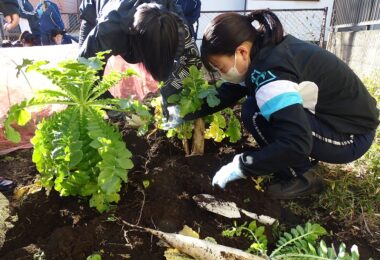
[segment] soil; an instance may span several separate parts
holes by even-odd
[[[18,200],[11,195],[7,196],[11,203],[12,212],[19,216],[14,228],[8,231],[5,244],[0,251],[0,259],[83,259],[95,253],[101,254],[103,259],[164,259],[163,255],[166,248],[161,246],[157,239],[148,234],[123,225],[119,219],[135,224],[168,232],[177,232],[187,225],[199,233],[201,238],[214,237],[218,243],[246,250],[249,245],[246,240],[239,238],[223,238],[221,232],[232,225],[233,220],[200,209],[191,197],[201,193],[211,194],[219,199],[235,202],[238,206],[249,211],[270,216],[277,219],[288,227],[308,221],[294,215],[288,210],[282,207],[280,201],[270,199],[267,193],[256,190],[252,181],[241,180],[231,183],[225,191],[211,187],[211,178],[220,167],[230,161],[235,154],[248,149],[255,149],[247,140],[246,136],[238,144],[206,142],[205,152],[204,156],[192,156],[186,157],[179,141],[169,140],[159,131],[147,138],[137,137],[134,132],[129,130],[124,133],[125,142],[132,153],[135,166],[129,173],[129,182],[122,187],[120,204],[109,212],[101,214],[89,207],[86,199],[75,197],[60,197],[54,190],[48,195],[42,190]],[[37,172],[31,160],[32,150],[22,150],[1,158],[0,176],[11,178],[18,183],[18,188],[32,184],[35,179]],[[380,259],[380,254],[353,238],[347,238],[346,244],[358,243],[362,260],[371,256],[375,259]],[[273,245],[273,239],[268,231],[269,243]],[[238,223],[250,220],[244,217]],[[148,187],[143,186],[144,180]]]

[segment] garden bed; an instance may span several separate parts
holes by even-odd
[[[129,183],[123,186],[121,193],[121,200],[115,209],[103,214],[98,213],[95,209],[89,208],[87,200],[76,197],[61,197],[53,190],[48,196],[43,189],[17,199],[8,195],[11,205],[11,211],[19,217],[13,228],[8,231],[5,244],[0,251],[0,259],[71,259],[85,259],[96,252],[104,259],[163,259],[166,248],[157,244],[158,239],[146,233],[123,226],[119,219],[135,224],[168,232],[177,232],[187,225],[200,234],[200,238],[213,237],[218,243],[246,250],[250,244],[242,238],[225,238],[220,233],[232,225],[233,220],[201,210],[192,199],[193,195],[204,193],[211,194],[220,199],[234,202],[240,207],[255,213],[269,215],[288,227],[305,223],[307,219],[294,215],[277,200],[270,199],[267,193],[255,190],[253,182],[244,180],[233,182],[224,191],[211,187],[211,180],[216,171],[224,164],[230,161],[235,154],[248,149],[255,149],[249,143],[246,136],[237,144],[207,142],[204,156],[185,156],[179,141],[169,140],[159,131],[147,137],[137,137],[135,131],[127,130],[123,132],[128,149],[132,152],[135,167],[129,172]],[[32,150],[23,150],[1,157],[0,175],[16,180],[19,188],[33,184],[37,172],[31,160]],[[362,259],[380,259],[380,254],[356,237],[345,237],[348,248],[353,244],[357,244]],[[318,223],[334,232],[339,232],[341,228],[340,224],[331,219],[324,223]],[[268,231],[269,248],[273,248],[273,239]],[[250,220],[244,217],[238,223]]]

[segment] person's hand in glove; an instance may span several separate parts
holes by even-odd
[[[184,123],[184,121],[180,116],[179,111],[179,107],[176,105],[172,106],[167,107],[168,115],[168,117],[161,126],[163,130],[168,130],[176,127],[183,123]]]
[[[239,166],[239,162],[240,154],[239,154],[234,157],[233,161],[224,166],[217,172],[213,178],[212,183],[213,186],[217,185],[221,188],[224,189],[227,183],[238,179],[245,178],[247,177],[242,173],[242,172]]]

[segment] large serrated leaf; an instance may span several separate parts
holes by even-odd
[[[15,130],[15,129],[8,125],[5,125],[5,136],[6,138],[14,143],[19,143],[21,141],[21,137],[20,133]]]
[[[220,104],[220,99],[218,98],[214,95],[210,95],[208,96],[207,97],[207,103],[210,107],[214,107]]]
[[[188,114],[193,112],[196,111],[196,107],[194,101],[192,99],[188,98],[182,98],[180,102],[180,116],[183,117]]]
[[[134,165],[133,166],[133,162],[129,159],[116,159],[116,160],[120,166],[121,168],[126,169],[132,169]]]
[[[119,176],[116,175],[115,176],[113,171],[105,170],[106,171],[101,171],[98,177],[98,182],[101,188],[106,194],[110,194],[115,192],[119,192],[121,187],[121,181]]]
[[[96,193],[99,188],[98,184],[95,182],[89,182],[87,183],[82,187],[80,191],[80,195],[85,196],[90,196],[92,194]]]
[[[176,103],[180,100],[180,96],[176,94],[169,96],[167,100],[168,103],[171,104]]]
[[[70,158],[68,166],[71,168],[72,168],[78,165],[81,161],[83,157],[83,152],[79,150],[77,150],[70,153]]]
[[[105,201],[105,195],[102,193],[98,193],[93,195],[90,200],[90,207],[94,207],[101,213],[107,210],[108,210],[108,205]]]

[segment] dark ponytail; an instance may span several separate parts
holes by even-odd
[[[226,13],[216,16],[207,27],[202,40],[201,51],[201,58],[203,63],[207,70],[212,71],[214,70],[208,60],[210,55],[234,55],[236,48],[244,42],[247,41],[252,42],[253,46],[251,56],[254,56],[262,47],[270,45],[275,45],[281,42],[283,38],[283,27],[277,16],[269,10],[257,10],[246,16],[236,13]],[[256,20],[259,24],[259,28],[257,29],[251,24]]]
[[[257,10],[252,12],[248,15],[248,19],[249,19],[251,23],[255,21],[259,22],[260,26],[256,31],[261,35],[263,39],[262,44],[263,46],[272,45],[276,45],[282,41],[284,33],[283,27],[279,19],[273,12],[268,9]]]

